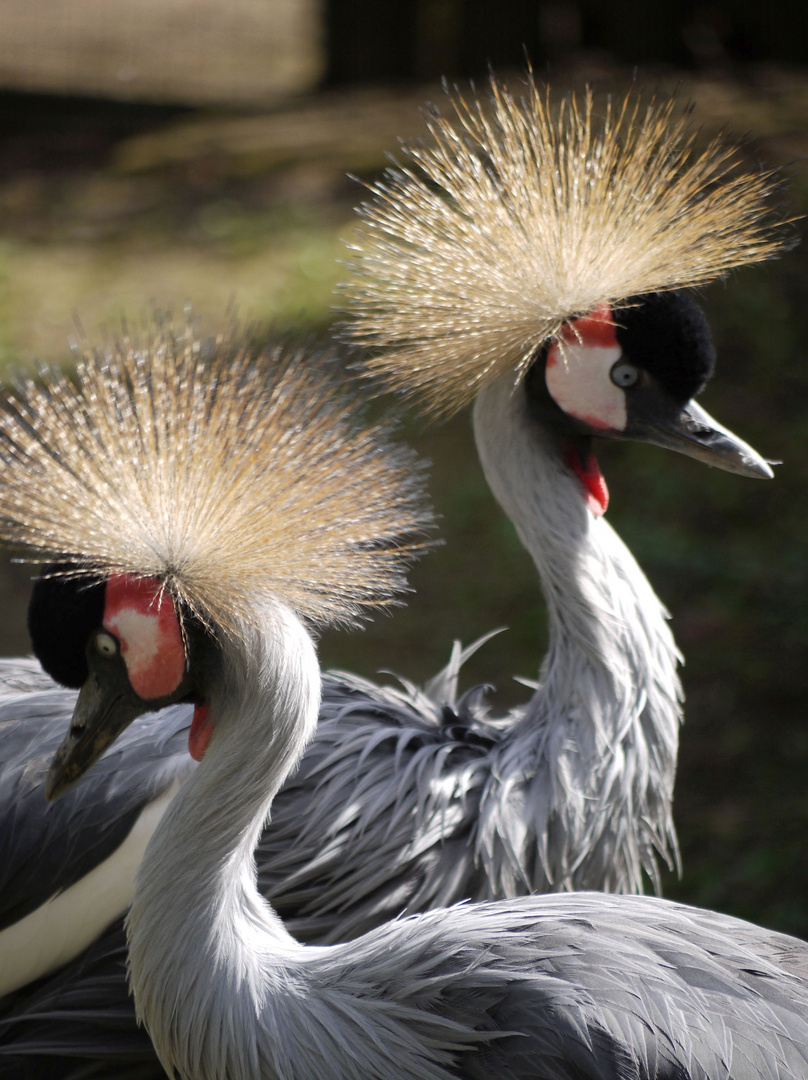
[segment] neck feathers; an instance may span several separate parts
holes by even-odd
[[[633,557],[608,524],[590,513],[581,481],[563,461],[557,437],[528,417],[523,395],[508,377],[481,391],[474,412],[475,437],[488,482],[534,560],[548,605],[550,643],[541,668],[539,686],[510,739],[503,741],[501,767],[491,786],[518,785],[534,819],[525,836],[511,836],[515,827],[500,791],[489,791],[479,829],[479,847],[505,895],[524,891],[524,868],[538,861],[530,888],[599,888],[640,891],[643,869],[657,884],[659,853],[670,864],[678,860],[671,810],[682,696],[676,669],[679,656],[662,606]],[[506,851],[513,845],[517,851],[532,847],[533,855],[514,859]]]
[[[256,889],[253,851],[275,794],[298,761],[316,725],[320,698],[320,675],[313,643],[297,617],[282,605],[266,605],[260,632],[255,617],[243,629],[243,639],[226,639],[210,696],[210,716],[216,726],[201,764],[174,801],[148,847],[139,871],[128,926],[131,983],[138,1013],[147,1026],[164,1065],[185,1075],[226,1075],[214,1066],[221,1017],[255,1017],[273,974],[267,962],[267,945],[281,959],[299,948]],[[260,1075],[245,1057],[245,1075]],[[239,1052],[249,1056],[249,1042]],[[244,1037],[255,1041],[252,1028]],[[224,1042],[231,1043],[235,1027]]]

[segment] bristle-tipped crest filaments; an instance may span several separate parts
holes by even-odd
[[[209,623],[231,633],[261,595],[273,595],[315,623],[356,622],[366,607],[389,603],[405,584],[404,571],[432,520],[422,507],[420,472],[408,451],[391,443],[384,428],[358,427],[349,400],[335,388],[327,356],[312,357],[282,346],[255,349],[236,333],[207,344],[189,328],[154,327],[139,341],[126,337],[103,350],[85,351],[73,377],[51,368],[9,390],[0,404],[0,458],[4,465],[0,497],[0,539],[44,558],[68,558],[88,573],[125,573],[159,578],[173,595]]]
[[[450,413],[471,401],[482,386],[510,369],[515,382],[542,344],[558,336],[565,321],[587,314],[604,301],[614,305],[638,294],[703,284],[734,267],[772,257],[784,246],[782,230],[773,220],[767,201],[775,185],[772,174],[742,166],[737,149],[717,138],[702,149],[696,147],[698,131],[674,102],[645,101],[633,92],[598,115],[591,92],[555,101],[530,78],[523,98],[515,96],[493,78],[488,103],[448,95],[454,116],[432,115],[428,122],[432,142],[403,149],[410,163],[387,172],[360,211],[362,219],[350,244],[349,278],[342,288],[349,317],[346,330],[352,341],[378,351],[367,364],[396,389],[415,395],[428,410]]]

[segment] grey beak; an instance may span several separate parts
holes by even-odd
[[[106,749],[128,725],[150,707],[131,691],[127,682],[111,692],[95,674],[91,673],[79,692],[68,732],[52,760],[45,785],[45,795],[48,802],[65,793],[101,756]]]
[[[774,474],[769,464],[750,446],[716,421],[700,406],[691,400],[679,414],[667,417],[658,415],[643,424],[641,437],[654,444],[683,453],[707,464],[741,475],[756,478],[772,478]]]

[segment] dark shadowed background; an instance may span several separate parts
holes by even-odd
[[[420,104],[440,97],[439,78],[484,80],[488,63],[517,79],[526,55],[557,89],[593,83],[618,92],[629,83],[693,101],[706,133],[723,127],[746,139],[745,154],[784,170],[786,203],[797,217],[808,208],[808,37],[790,4],[741,2],[672,4],[455,0],[236,0],[224,5],[205,0],[6,0],[0,11],[0,360],[4,374],[39,360],[70,362],[67,341],[81,326],[90,340],[143,317],[153,304],[179,312],[188,299],[213,331],[233,302],[246,317],[323,336],[333,318],[333,288],[361,189],[347,174],[370,180],[401,137],[421,134]],[[768,457],[783,462],[773,483],[739,479],[654,448],[605,445],[599,457],[613,495],[609,515],[672,612],[675,636],[685,656],[686,715],[675,806],[685,874],[665,879],[665,893],[808,936],[808,572],[805,555],[808,526],[808,248],[802,245],[772,264],[738,273],[702,292],[720,353],[717,375],[702,399],[709,411]],[[528,694],[511,676],[535,677],[545,641],[544,609],[530,562],[487,490],[475,459],[467,414],[438,428],[408,422],[404,432],[433,463],[431,488],[446,542],[417,565],[410,604],[359,633],[326,636],[321,646],[324,663],[373,675],[382,668],[421,682],[443,665],[457,636],[466,644],[496,626],[508,627],[468,664],[463,684],[492,683],[492,709],[504,709]],[[24,615],[30,570],[4,562],[0,579],[0,649],[8,655],[27,650]]]

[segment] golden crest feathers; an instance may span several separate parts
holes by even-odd
[[[255,347],[236,331],[215,340],[199,338],[191,326],[153,325],[139,341],[127,336],[98,351],[84,350],[73,377],[51,368],[7,391],[0,400],[0,454],[4,476],[0,491],[0,539],[46,558],[70,559],[85,573],[122,573],[155,577],[203,619],[231,633],[257,596],[270,593],[316,623],[355,621],[367,605],[387,604],[404,585],[405,564],[432,518],[421,508],[419,472],[409,451],[390,443],[386,429],[358,426],[350,403],[329,373],[329,356],[312,357],[283,346]]]
[[[734,267],[767,259],[784,246],[766,202],[774,186],[773,175],[743,167],[736,148],[717,139],[697,150],[697,131],[673,102],[644,101],[634,93],[598,112],[591,92],[554,101],[531,77],[519,98],[492,77],[489,103],[448,95],[454,116],[429,116],[430,144],[403,148],[409,164],[391,170],[371,188],[372,197],[360,210],[362,220],[350,245],[349,278],[341,288],[350,319],[346,329],[352,341],[379,351],[367,363],[393,387],[417,396],[427,409],[449,413],[472,401],[481,387],[509,370],[517,380],[542,344],[558,335],[566,321],[587,314],[604,301],[614,305],[638,294],[703,284]]]

